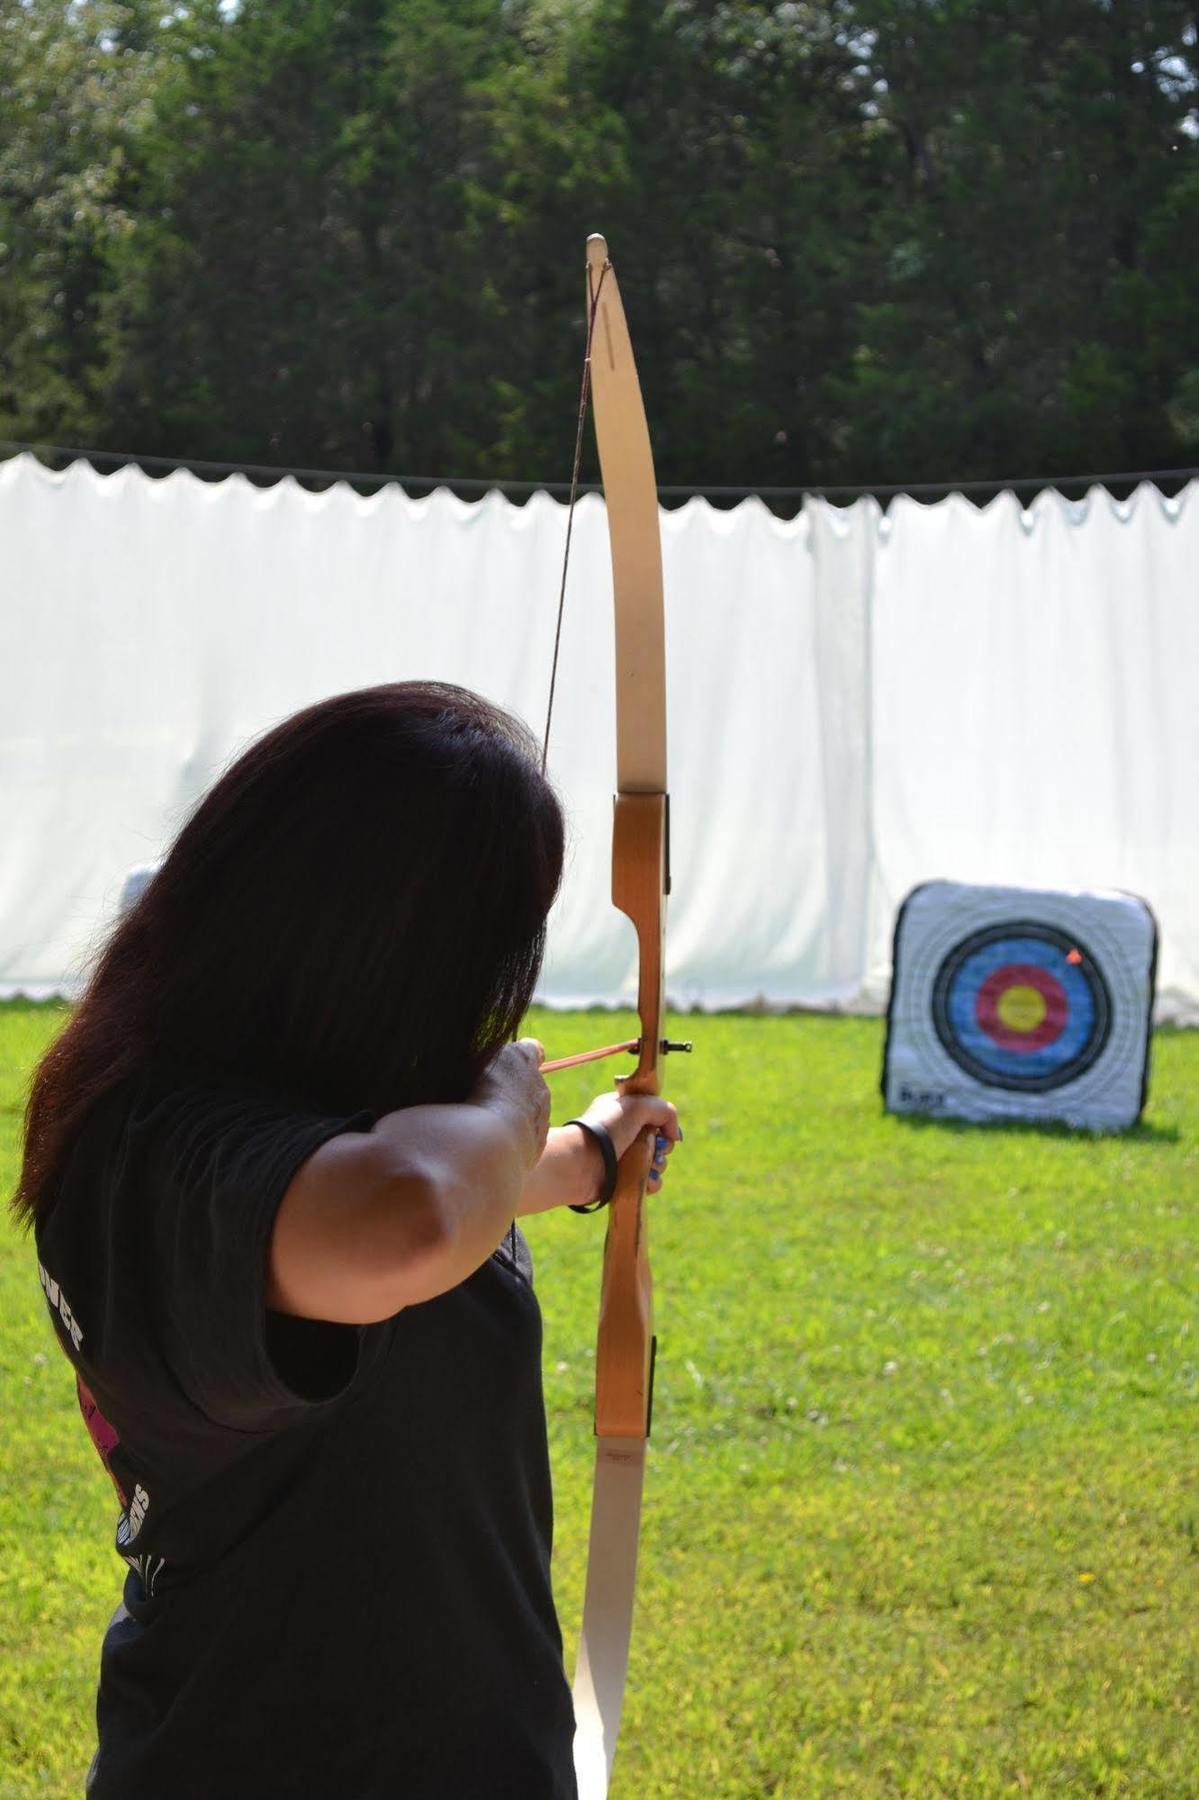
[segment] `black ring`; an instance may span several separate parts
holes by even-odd
[[[596,1212],[609,1204],[615,1190],[618,1174],[618,1160],[612,1139],[606,1128],[576,1117],[566,1122],[566,1126],[573,1125],[581,1127],[599,1146],[604,1166],[604,1179],[599,1195],[593,1200],[584,1204],[571,1204],[570,1210],[583,1214]]]

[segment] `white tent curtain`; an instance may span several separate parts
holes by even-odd
[[[1007,492],[981,510],[956,495],[935,504],[809,501],[787,522],[752,500],[723,513],[698,500],[664,514],[674,883],[668,961],[668,992],[678,1004],[876,1007],[885,999],[894,911],[913,884],[937,876],[1010,885],[1130,889],[1150,901],[1162,931],[1159,1016],[1199,1021],[1199,483],[1170,501],[1148,484],[1120,504],[1099,488],[1076,504],[1046,491],[1026,510]],[[444,490],[416,500],[394,486],[364,498],[342,484],[313,495],[288,478],[264,490],[237,476],[209,484],[183,472],[153,480],[132,467],[102,476],[83,460],[56,474],[24,454],[0,464],[0,994],[73,992],[114,914],[126,870],[156,858],[213,776],[259,731],[320,696],[391,679],[435,676],[478,689],[543,729],[566,509],[548,496],[463,502]],[[632,994],[632,934],[608,902],[613,733],[610,581],[603,501],[587,495],[578,507],[550,761],[572,831],[567,881],[553,921],[542,997],[556,1005],[612,1002]]]

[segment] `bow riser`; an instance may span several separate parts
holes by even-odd
[[[598,1438],[645,1439],[648,1433],[652,1388],[653,1339],[652,1324],[652,1281],[647,1253],[644,1195],[652,1157],[652,1146],[637,1146],[623,1158],[611,1205],[605,1251],[605,1272],[598,1328],[595,1430]]]
[[[653,1143],[639,1141],[623,1156],[610,1208],[598,1329],[595,1431],[600,1438],[647,1437],[653,1393],[652,1281],[648,1256],[645,1192],[653,1156]],[[638,1068],[620,1083],[623,1092],[657,1094],[659,1088],[666,870],[666,800],[662,794],[618,794],[614,810],[613,903],[633,922],[639,945],[639,1006],[642,1034]]]
[[[663,1006],[665,903],[667,880],[667,801],[664,793],[630,793],[621,791],[614,801],[612,880],[612,902],[632,923],[637,935],[639,961],[638,1004],[641,1032],[638,1068],[620,1083],[627,1092],[656,1095],[659,1091]]]

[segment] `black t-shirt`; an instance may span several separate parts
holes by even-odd
[[[261,1097],[160,1073],[101,1101],[78,1138],[53,1206],[38,1227],[39,1270],[60,1342],[76,1369],[84,1418],[122,1499],[116,1546],[131,1571],[103,1645],[98,1700],[99,1747],[88,1785],[96,1800],[574,1800],[573,1717],[550,1586],[551,1497],[540,1371],[541,1322],[525,1243],[516,1233],[456,1289],[367,1328],[309,1322],[267,1312],[264,1295],[269,1236],[279,1202],[301,1161],[334,1134],[371,1128],[371,1117],[325,1118]]]

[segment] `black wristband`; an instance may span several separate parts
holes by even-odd
[[[596,1142],[600,1150],[604,1166],[604,1178],[600,1192],[594,1200],[584,1204],[571,1204],[570,1210],[583,1214],[595,1212],[608,1205],[615,1190],[618,1171],[618,1160],[612,1139],[606,1128],[576,1117],[565,1124],[579,1126]]]

